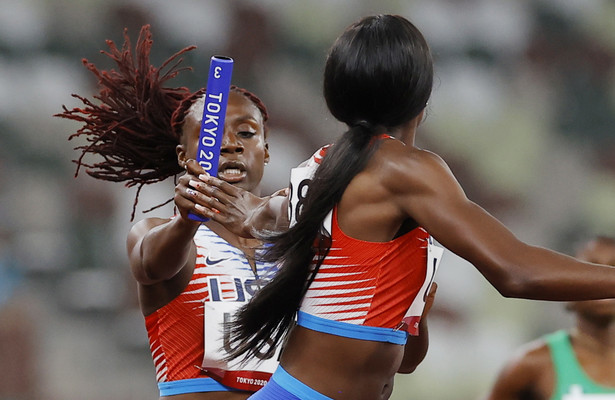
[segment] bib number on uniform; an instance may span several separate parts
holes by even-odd
[[[291,170],[289,190],[289,211],[288,209],[290,225],[291,227],[296,223],[298,215],[301,213],[309,185],[316,168],[314,167],[298,167]]]
[[[205,343],[202,369],[210,376],[223,384],[240,390],[255,391],[263,387],[267,382],[278,365],[279,347],[272,357],[267,358],[262,354],[253,359],[245,361],[237,360],[227,362],[221,359],[231,350],[230,346],[229,333],[224,327],[223,322],[229,322],[238,308],[238,302],[215,302],[205,301],[204,306],[204,316],[205,326],[204,333]]]

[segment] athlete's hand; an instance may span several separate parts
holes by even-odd
[[[254,237],[255,221],[257,217],[262,217],[261,210],[267,206],[273,197],[287,196],[287,189],[282,189],[271,195],[263,198],[207,174],[193,159],[186,163],[187,174],[180,178],[180,183],[176,189],[176,200],[179,195],[181,201],[188,210],[200,216],[211,219],[222,224],[233,233],[243,237]]]
[[[187,172],[179,178],[174,190],[174,204],[182,219],[189,222],[198,223],[188,217],[189,213],[203,217],[196,211],[195,206],[197,198],[195,197],[196,193],[195,189],[190,186],[190,181],[196,179],[201,174],[206,174],[205,170],[194,160],[189,160],[184,163],[184,168]]]

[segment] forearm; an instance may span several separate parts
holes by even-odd
[[[420,153],[425,158],[413,168],[409,178],[403,176],[395,181],[401,186],[395,188],[401,195],[395,198],[408,215],[412,217],[440,243],[455,254],[473,264],[490,283],[505,297],[510,297],[557,301],[571,301],[615,297],[615,268],[582,262],[566,255],[524,243],[499,221],[478,205],[468,199],[452,174],[437,157],[430,157],[428,153]]]
[[[466,200],[457,212],[448,212],[449,218],[444,215],[433,216],[437,221],[426,228],[437,240],[454,253],[473,264],[488,281],[505,297],[553,301],[573,301],[615,297],[615,267],[588,263],[558,252],[524,243],[502,224],[475,204]],[[450,218],[451,214],[457,214],[456,218]]]
[[[575,258],[540,247],[526,245],[518,255],[505,265],[507,270],[504,279],[506,283],[500,285],[503,289],[498,288],[503,295],[510,297],[554,301],[569,301],[586,300],[615,297],[615,267],[584,262]]]
[[[187,221],[179,217],[177,217],[164,224],[155,227],[150,230],[144,235],[140,245],[141,269],[145,279],[152,281],[166,280],[174,276],[186,263],[189,257],[194,235],[200,224],[191,221]]]

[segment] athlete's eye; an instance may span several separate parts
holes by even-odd
[[[236,134],[240,137],[245,138],[250,138],[256,135],[256,132],[252,131],[248,131],[244,130],[242,131],[240,131]]]

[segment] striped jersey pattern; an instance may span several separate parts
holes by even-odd
[[[204,225],[201,225],[194,238],[197,249],[196,266],[191,280],[183,292],[169,303],[146,317],[145,322],[158,382],[207,377],[200,369],[203,360],[204,350],[204,302],[235,302],[238,308],[251,298],[254,292],[267,280],[271,279],[276,270],[274,264],[257,262],[257,279],[242,251],[235,248]]]
[[[337,212],[335,208],[325,223],[330,229],[332,237],[332,246],[302,302],[301,310],[315,316],[345,323],[395,329],[399,327],[403,317],[423,285],[427,274],[427,244],[428,234],[423,228],[417,228],[389,242],[370,242],[359,240],[346,236],[337,225]]]

